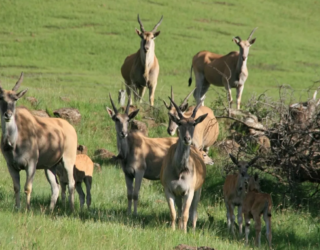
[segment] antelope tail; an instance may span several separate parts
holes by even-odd
[[[190,73],[189,84],[188,86],[190,87],[192,82],[192,73],[193,65],[191,65]]]

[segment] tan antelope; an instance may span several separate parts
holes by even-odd
[[[133,111],[129,114],[130,101],[129,100],[124,114],[119,114],[117,109],[114,104],[110,94],[110,99],[113,109],[113,110],[107,107],[107,111],[109,115],[115,123],[117,142],[117,147],[119,153],[117,157],[120,161],[121,166],[125,175],[127,190],[128,206],[127,213],[131,214],[132,199],[134,202],[134,214],[137,214],[137,207],[140,187],[143,178],[151,180],[160,180],[160,172],[163,160],[170,146],[178,141],[178,138],[151,138],[145,137],[140,131],[128,131],[129,122],[138,114],[139,109]],[[135,184],[133,189],[133,182],[135,178]]]
[[[149,101],[151,106],[155,105],[154,104],[154,95],[157,84],[157,82],[159,71],[159,65],[158,60],[155,54],[155,44],[154,40],[160,33],[160,31],[156,31],[159,25],[161,24],[163,17],[159,21],[150,32],[146,31],[145,30],[141,21],[138,14],[138,21],[140,25],[140,30],[136,29],[136,32],[141,39],[140,46],[139,50],[135,53],[128,56],[125,60],[121,68],[121,72],[126,84],[126,89],[131,105],[131,88],[134,90],[138,90],[140,100],[141,102],[147,86],[149,90]]]
[[[242,220],[243,222],[242,213],[242,205],[246,190],[245,189],[245,184],[249,177],[247,173],[248,168],[255,163],[258,157],[254,158],[250,162],[242,161],[238,161],[232,154],[228,154],[233,162],[238,168],[238,174],[227,175],[223,188],[223,194],[227,212],[227,223],[229,230],[231,229],[233,235],[235,234],[234,229],[235,216],[234,215],[234,207],[237,206],[238,208],[238,215],[239,233],[242,234]]]
[[[201,106],[198,110],[195,119],[204,114],[208,114],[202,123],[197,125],[194,131],[192,143],[198,150],[202,150],[208,153],[210,147],[214,144],[218,137],[219,133],[219,125],[217,120],[214,115],[212,110],[205,106]],[[178,126],[171,118],[173,116],[178,117],[178,113],[175,107],[171,103],[168,106],[164,100],[164,103],[170,114],[169,119],[169,123],[167,131],[169,135],[173,135],[176,133]],[[196,106],[192,106],[188,108],[188,104],[187,100],[194,90],[187,95],[187,96],[179,107],[180,110],[185,117],[190,117],[192,114],[195,107]],[[174,95],[171,87],[171,99],[174,100]]]
[[[86,200],[87,207],[90,208],[91,202],[91,193],[92,179],[94,167],[94,164],[90,158],[90,157],[84,154],[78,154],[76,157],[76,161],[74,167],[74,173],[75,187],[79,195],[80,206],[82,210],[85,200],[85,195],[81,186],[84,181],[87,195]],[[65,170],[61,164],[58,164],[56,173],[59,178],[61,189],[62,202],[65,203],[66,191],[66,186],[68,183],[68,177]]]
[[[197,105],[190,117],[185,117],[179,108],[169,96],[171,102],[175,107],[178,112],[178,117],[174,116],[170,113],[169,114],[172,120],[178,124],[180,132],[178,142],[170,147],[169,151],[163,160],[163,164],[161,170],[161,182],[165,190],[165,195],[169,206],[171,217],[171,224],[173,231],[175,228],[176,215],[175,204],[176,202],[178,209],[179,227],[187,233],[187,224],[189,216],[193,227],[195,231],[197,219],[197,206],[200,199],[201,189],[205,179],[206,173],[206,167],[201,154],[195,147],[191,145],[192,143],[195,126],[200,123],[206,118],[207,114],[200,116],[196,119],[196,114],[200,104]]]
[[[241,98],[245,82],[248,76],[247,62],[250,46],[255,43],[256,38],[252,39],[251,38],[254,32],[258,28],[255,28],[249,36],[247,40],[243,40],[238,36],[232,39],[239,47],[239,52],[235,51],[231,52],[226,55],[221,55],[206,51],[199,51],[193,58],[189,81],[189,87],[192,82],[192,68],[193,68],[196,80],[196,91],[194,92],[194,96],[197,102],[204,104],[205,93],[206,93],[211,84],[220,87],[224,86],[227,91],[227,95],[230,109],[233,101],[231,93],[231,88],[236,88],[237,94],[236,98],[237,100],[237,109],[240,109]]]
[[[266,235],[270,249],[272,246],[271,218],[272,200],[269,194],[260,192],[259,178],[257,174],[255,174],[254,177],[250,177],[248,187],[248,192],[243,202],[243,212],[246,226],[245,231],[246,244],[248,244],[248,238],[250,231],[250,223],[251,217],[255,222],[255,229],[256,233],[255,238],[255,242],[256,246],[260,247],[261,243],[261,217],[262,213],[266,226]]]
[[[61,162],[67,173],[68,178],[70,206],[73,211],[74,204],[74,188],[73,167],[76,159],[77,141],[77,135],[75,129],[65,120],[58,118],[48,118],[33,116],[31,112],[23,107],[16,107],[16,103],[28,90],[17,92],[23,79],[23,74],[22,72],[20,78],[12,90],[5,90],[0,86],[1,123],[2,129],[1,150],[7,163],[8,169],[13,181],[15,196],[15,204],[18,209],[20,206],[20,176],[19,171],[26,170],[26,181],[24,189],[27,200],[27,208],[30,209],[30,200],[32,189],[32,184],[36,169],[44,169],[52,191],[50,207],[53,210],[59,195],[59,187],[56,177],[56,165]]]

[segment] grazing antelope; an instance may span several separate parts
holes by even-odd
[[[227,95],[229,103],[229,108],[231,108],[233,100],[231,93],[231,88],[236,88],[237,92],[237,109],[240,109],[241,98],[245,82],[248,76],[247,62],[250,46],[255,43],[256,38],[252,39],[251,38],[254,32],[258,28],[255,28],[249,36],[247,40],[243,40],[238,36],[232,39],[239,47],[239,52],[234,51],[229,53],[226,55],[221,55],[206,51],[199,51],[193,58],[189,81],[189,87],[192,82],[192,68],[193,68],[196,80],[196,91],[193,93],[197,103],[204,105],[204,100],[205,94],[210,86],[210,84],[220,87],[224,87],[228,91]]]
[[[271,248],[272,235],[271,228],[271,218],[272,200],[270,195],[266,193],[261,193],[260,191],[259,178],[257,174],[255,174],[254,177],[250,177],[248,187],[248,191],[243,202],[243,212],[246,226],[245,231],[246,244],[248,244],[248,238],[250,231],[250,221],[252,217],[255,222],[255,231],[256,229],[255,242],[256,246],[260,247],[261,243],[261,217],[262,213],[266,226],[266,236],[268,240],[269,246]]]
[[[175,107],[178,113],[178,118],[170,113],[169,114],[172,120],[178,124],[180,132],[179,133],[179,139],[177,143],[171,146],[163,161],[160,178],[165,190],[165,194],[169,207],[172,221],[171,225],[173,230],[175,229],[176,212],[175,207],[175,202],[178,208],[179,226],[185,232],[187,232],[187,222],[190,217],[193,228],[195,230],[197,218],[197,206],[200,199],[201,189],[205,179],[206,173],[206,167],[201,154],[195,147],[191,145],[192,143],[195,126],[200,123],[206,118],[207,114],[195,118],[200,104],[197,105],[190,117],[185,117],[179,107],[175,103],[169,96],[171,102]]]
[[[80,206],[82,210],[85,200],[85,195],[81,186],[82,182],[84,182],[86,186],[87,195],[86,204],[87,202],[87,207],[90,208],[91,202],[91,193],[92,179],[94,167],[94,163],[92,161],[87,155],[83,154],[77,154],[76,159],[74,167],[74,172],[73,172],[75,183],[75,187],[79,195],[80,205]],[[67,177],[66,172],[60,163],[57,167],[57,175],[59,178],[60,183],[61,187],[62,202],[64,203],[65,202],[66,192],[66,186],[68,182],[68,175]]]
[[[23,74],[22,72],[20,78],[12,90],[4,90],[0,85],[0,97],[1,119],[2,132],[1,145],[1,150],[7,163],[8,169],[13,181],[15,196],[15,204],[18,209],[20,206],[20,170],[25,170],[27,178],[24,189],[27,197],[27,208],[30,209],[30,200],[32,189],[32,184],[36,169],[45,169],[46,176],[51,186],[52,191],[50,209],[53,210],[59,195],[59,186],[56,179],[56,165],[61,162],[67,173],[68,178],[70,206],[73,211],[74,204],[74,188],[73,167],[76,159],[77,141],[77,135],[75,129],[65,120],[58,118],[49,118],[33,116],[31,112],[23,107],[16,107],[16,103],[28,90],[24,90],[16,93],[23,79]]]
[[[177,142],[178,138],[151,138],[145,137],[140,131],[132,131],[128,132],[128,128],[129,122],[138,114],[139,109],[128,114],[129,110],[130,102],[129,100],[124,114],[119,114],[110,95],[110,99],[113,109],[113,110],[107,107],[107,111],[109,115],[115,123],[118,151],[119,153],[117,157],[119,160],[124,173],[127,189],[128,206],[127,213],[131,215],[132,198],[134,202],[134,214],[137,214],[137,207],[139,192],[142,180],[144,178],[151,180],[160,180],[160,172],[163,160],[168,151],[169,147],[173,144]],[[135,185],[133,189],[133,182],[135,178]]]
[[[218,137],[219,133],[219,125],[211,109],[205,106],[201,106],[198,110],[195,119],[202,115],[206,113],[208,114],[202,123],[197,126],[194,131],[192,143],[198,150],[202,150],[208,153],[210,147],[214,144]],[[169,119],[169,123],[167,131],[169,135],[174,135],[178,127],[177,123],[176,123],[170,118],[173,116],[178,117],[178,113],[175,107],[171,103],[168,106],[164,100],[164,103],[170,114]],[[190,117],[192,114],[195,106],[188,107],[187,101],[190,96],[194,91],[193,89],[187,96],[183,101],[179,108],[185,117]],[[173,91],[171,86],[171,99],[174,100],[174,96]]]
[[[158,60],[155,54],[155,44],[154,40],[160,33],[160,31],[156,31],[159,25],[161,24],[163,17],[159,21],[150,32],[146,31],[145,30],[141,21],[138,14],[138,21],[140,25],[140,30],[136,29],[136,32],[141,39],[140,47],[137,52],[128,56],[125,60],[121,68],[121,72],[126,84],[126,89],[131,105],[131,88],[134,90],[138,89],[140,101],[142,101],[146,88],[146,86],[149,90],[149,101],[151,106],[155,105],[154,104],[154,95],[157,84],[157,82],[159,71],[159,65]]]
[[[238,215],[239,233],[242,234],[242,206],[243,200],[245,196],[245,184],[249,177],[247,173],[248,168],[255,163],[258,157],[252,159],[249,163],[244,161],[238,161],[231,153],[229,155],[234,164],[237,165],[239,171],[238,174],[227,175],[223,188],[223,194],[227,211],[227,224],[229,229],[231,228],[232,233],[234,236],[234,224],[235,220],[234,211],[234,207],[238,205]]]

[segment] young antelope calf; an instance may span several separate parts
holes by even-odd
[[[254,177],[250,177],[248,187],[248,192],[244,200],[243,205],[243,212],[246,226],[245,231],[246,244],[248,244],[248,238],[250,230],[250,219],[253,218],[255,222],[255,228],[256,232],[255,241],[256,246],[260,247],[261,241],[261,215],[262,213],[266,226],[266,236],[268,240],[269,246],[271,248],[272,233],[271,232],[271,218],[272,200],[270,195],[265,193],[260,192],[259,178],[256,173]]]
[[[172,228],[175,229],[176,212],[175,207],[175,201],[178,207],[179,227],[187,233],[187,223],[190,215],[193,228],[194,230],[196,226],[197,216],[197,205],[200,199],[201,190],[206,174],[206,167],[203,161],[201,153],[195,147],[191,146],[192,143],[195,126],[200,123],[206,118],[207,114],[205,114],[195,119],[197,111],[201,104],[196,107],[190,117],[184,117],[181,111],[170,97],[170,102],[174,105],[178,113],[179,118],[169,113],[171,119],[178,124],[180,132],[179,133],[179,139],[177,143],[171,146],[163,161],[160,178],[163,186],[164,186],[166,198],[169,206],[172,222]]]
[[[86,187],[87,197],[86,201],[88,209],[90,208],[91,202],[91,194],[92,178],[93,174],[94,164],[90,158],[87,155],[83,154],[79,154],[76,156],[76,160],[73,173],[75,184],[76,189],[79,195],[80,205],[80,206],[82,210],[85,200],[85,195],[81,186],[83,181],[85,183]],[[61,164],[60,163],[57,167],[57,171],[56,173],[59,178],[61,187],[61,192],[62,200],[63,204],[65,202],[66,192],[66,186],[68,183],[68,179],[65,171]]]
[[[227,211],[227,223],[229,230],[231,226],[232,233],[234,236],[234,224],[235,220],[234,211],[234,207],[238,205],[238,215],[239,233],[242,234],[242,206],[243,200],[245,196],[245,184],[249,177],[247,173],[248,168],[255,163],[258,157],[252,159],[249,163],[244,161],[238,161],[231,153],[229,155],[234,164],[237,165],[239,170],[238,174],[227,175],[223,188],[223,194]]]
[[[144,178],[151,180],[160,180],[160,171],[164,157],[167,155],[169,147],[173,144],[177,142],[178,138],[151,138],[145,137],[140,131],[132,131],[128,132],[128,126],[130,121],[138,114],[139,110],[136,110],[128,114],[130,103],[129,99],[126,109],[125,114],[119,114],[110,95],[110,100],[113,107],[113,110],[107,107],[107,111],[109,115],[115,123],[117,140],[117,144],[119,155],[117,156],[120,160],[121,166],[125,175],[127,189],[128,205],[127,213],[131,215],[132,198],[134,201],[134,214],[137,214],[137,208],[139,192],[142,180]],[[135,178],[135,186],[133,189],[133,182]]]
[[[213,111],[209,108],[205,106],[201,106],[198,110],[195,119],[204,114],[208,114],[207,115],[203,122],[195,128],[192,143],[198,150],[202,150],[208,153],[209,149],[216,141],[218,137],[219,133],[219,125],[217,120],[214,115]],[[178,125],[175,121],[171,119],[171,115],[172,116],[178,117],[178,113],[175,107],[171,103],[168,106],[164,100],[164,103],[170,114],[168,127],[167,131],[170,136],[174,135],[178,129]],[[190,96],[194,91],[194,88],[187,96],[179,107],[180,110],[185,117],[190,117],[193,113],[195,106],[188,107],[188,103],[187,101]],[[174,102],[174,97],[172,87],[171,90],[171,98]]]

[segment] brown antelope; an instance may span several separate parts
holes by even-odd
[[[229,108],[231,108],[233,100],[231,93],[231,88],[236,88],[237,92],[237,109],[240,109],[241,98],[245,82],[248,76],[247,61],[250,46],[255,42],[256,38],[252,39],[251,38],[254,32],[258,28],[255,28],[249,36],[247,40],[243,40],[238,36],[232,39],[239,47],[239,52],[234,51],[229,53],[226,55],[221,55],[206,51],[199,51],[193,58],[189,81],[189,87],[192,82],[192,68],[193,68],[196,80],[196,91],[193,93],[197,103],[204,105],[204,100],[205,94],[210,86],[210,84],[220,87],[224,87],[228,91],[227,95],[229,103]]]
[[[248,191],[243,202],[243,212],[246,226],[245,231],[246,244],[248,244],[248,238],[250,231],[250,221],[252,217],[255,222],[255,231],[256,229],[255,242],[256,246],[260,247],[261,243],[261,217],[262,213],[266,226],[266,236],[268,240],[269,246],[271,248],[272,235],[271,228],[271,218],[272,200],[270,195],[265,193],[261,193],[260,191],[259,178],[257,174],[255,174],[254,177],[250,177],[248,187]]]
[[[205,106],[201,106],[198,110],[195,119],[204,114],[208,114],[202,123],[197,126],[194,131],[192,143],[198,150],[202,150],[208,153],[210,147],[214,144],[218,137],[219,133],[219,125],[211,109]],[[170,118],[173,116],[178,117],[178,113],[175,107],[171,103],[168,106],[164,100],[164,103],[170,114],[169,119],[169,123],[167,131],[169,135],[175,135],[178,125]],[[194,89],[183,101],[179,108],[185,117],[190,117],[192,114],[195,106],[188,107],[187,101],[189,96],[193,93]],[[174,95],[171,87],[171,99],[174,100]]]
[[[233,162],[238,168],[238,174],[227,175],[223,188],[223,194],[225,202],[227,213],[227,223],[229,230],[231,229],[233,235],[235,234],[234,229],[235,216],[234,215],[234,207],[237,206],[238,208],[238,215],[239,233],[242,234],[242,206],[243,200],[245,196],[245,184],[249,177],[247,173],[248,168],[255,163],[258,157],[252,159],[249,163],[244,161],[238,161],[233,155],[229,154],[230,157]]]
[[[61,162],[67,173],[68,178],[70,206],[73,211],[74,204],[74,188],[73,167],[76,159],[77,141],[77,135],[75,129],[67,121],[57,118],[46,118],[33,116],[31,112],[23,107],[16,107],[16,103],[28,90],[24,90],[16,93],[23,79],[23,72],[18,81],[12,90],[5,90],[0,87],[1,123],[2,127],[1,150],[7,163],[8,169],[13,181],[15,196],[15,204],[18,209],[20,206],[20,170],[26,170],[26,181],[24,189],[27,200],[27,208],[30,209],[30,200],[32,189],[32,184],[36,169],[45,169],[46,176],[51,185],[52,193],[50,207],[53,210],[59,194],[59,186],[56,179],[56,165]]]
[[[109,115],[115,123],[118,151],[119,153],[117,157],[120,161],[121,166],[125,175],[125,178],[127,189],[128,207],[127,212],[131,215],[132,198],[134,202],[134,214],[137,214],[137,208],[139,192],[142,180],[144,178],[151,180],[160,180],[160,173],[162,162],[171,145],[177,142],[178,138],[151,138],[145,137],[140,131],[132,131],[128,132],[128,128],[129,122],[138,114],[139,109],[128,114],[129,110],[130,102],[129,100],[124,114],[119,114],[114,104],[110,94],[110,99],[113,109],[113,110],[107,107],[107,111]],[[133,182],[135,178],[135,185],[133,189]]]
[[[75,183],[75,187],[79,195],[80,205],[80,206],[82,210],[85,200],[85,195],[81,186],[82,182],[84,182],[86,186],[87,197],[86,199],[87,207],[90,208],[91,202],[91,193],[92,179],[94,167],[94,163],[92,161],[87,155],[83,154],[78,154],[76,157],[76,161],[74,167],[74,172],[73,172]],[[62,202],[64,203],[65,202],[66,192],[66,186],[68,183],[68,175],[67,177],[66,172],[60,163],[57,167],[57,171],[56,173],[59,178],[61,189]]]
[[[190,117],[185,117],[179,108],[169,96],[171,102],[175,107],[178,113],[178,118],[170,113],[169,114],[170,118],[177,123],[179,127],[179,139],[177,143],[171,146],[163,161],[160,178],[165,190],[165,195],[169,206],[171,217],[171,224],[173,231],[175,228],[176,215],[175,204],[176,202],[178,208],[179,226],[185,232],[187,232],[187,223],[189,216],[194,230],[195,230],[197,218],[197,206],[200,199],[201,189],[205,179],[206,173],[206,167],[201,154],[195,147],[191,145],[192,143],[195,126],[200,123],[206,118],[207,114],[200,116],[196,119],[196,113],[201,104],[198,104]]]
[[[163,17],[159,21],[150,32],[145,31],[142,23],[138,14],[138,21],[140,25],[140,30],[136,29],[136,32],[141,39],[140,47],[137,52],[128,56],[125,60],[121,68],[121,72],[126,84],[126,89],[131,105],[131,89],[139,91],[139,97],[141,102],[147,86],[149,90],[149,101],[151,106],[155,105],[154,104],[154,95],[157,84],[157,82],[159,71],[159,65],[158,60],[155,54],[155,44],[154,40],[160,33],[160,31],[156,31],[159,25],[161,24]]]

